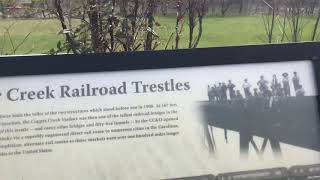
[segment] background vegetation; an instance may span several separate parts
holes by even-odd
[[[147,1],[138,3],[142,6],[134,18],[140,23],[137,28],[137,42],[132,43],[124,33],[124,28],[133,29],[123,23],[127,21],[132,21],[132,15],[129,8],[124,11],[121,6],[122,0],[117,1],[114,7],[111,0],[100,4],[103,14],[101,12],[101,32],[97,35],[101,38],[101,49],[93,47],[92,33],[93,27],[90,21],[90,14],[84,10],[91,7],[87,4],[82,4],[93,0],[71,1],[60,2],[66,28],[62,28],[55,1],[50,2],[38,0],[31,1],[31,4],[25,5],[21,12],[7,12],[5,7],[14,6],[17,1],[1,0],[0,6],[2,18],[0,22],[0,54],[29,54],[71,52],[70,43],[66,38],[66,30],[68,30],[74,42],[86,45],[76,45],[80,53],[124,51],[123,44],[130,42],[133,50],[177,49],[176,44],[176,36],[179,37],[179,48],[207,47],[228,46],[250,44],[278,43],[304,41],[320,41],[320,34],[316,28],[318,25],[320,8],[318,3],[311,7],[309,0],[280,0],[294,3],[307,1],[303,4],[280,4],[275,0],[256,0],[240,7],[240,0],[230,0],[202,1],[206,8],[195,6],[189,7],[191,0],[181,1],[159,1],[157,7],[152,13],[151,24],[153,28],[148,30],[148,3],[157,3]],[[193,42],[198,38],[199,30],[198,12],[194,12],[194,17],[190,17],[193,11],[187,8],[200,9],[204,13],[201,36],[196,46],[190,46],[190,27],[193,20]],[[110,50],[110,22],[113,26],[114,36],[115,48]],[[151,46],[147,49],[146,44],[148,34],[151,34]],[[293,38],[294,26],[298,28],[297,39]],[[84,24],[84,18],[88,23]],[[126,36],[125,40],[120,40]]]

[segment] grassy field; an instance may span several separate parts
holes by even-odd
[[[12,54],[12,47],[17,47],[23,40],[30,31],[30,35],[26,40],[17,50],[14,54],[46,53],[52,48],[54,48],[59,40],[63,40],[63,36],[59,35],[60,25],[57,20],[6,20],[0,19],[0,53],[3,54],[7,53]],[[253,16],[245,17],[207,17],[204,21],[204,28],[203,37],[198,47],[207,47],[228,46],[248,44],[261,44],[266,43],[263,23],[261,17]],[[157,17],[156,19],[161,25],[156,30],[160,37],[161,44],[158,49],[163,49],[169,37],[174,30],[175,21],[175,17]],[[310,40],[312,30],[314,23],[314,19],[305,19],[306,25],[303,31],[303,40],[306,41]],[[187,47],[188,41],[188,24],[185,24],[181,39],[181,48]],[[276,25],[274,40],[275,43],[279,42],[280,34],[279,27]],[[12,41],[12,43],[7,33],[5,36],[5,28],[9,27],[11,26],[10,34]],[[319,33],[318,35],[318,40],[320,40]]]

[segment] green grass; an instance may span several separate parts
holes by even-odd
[[[12,54],[13,48],[18,46],[25,38],[31,31],[30,36],[26,40],[18,49],[16,53],[17,54],[44,53],[48,52],[51,48],[56,47],[57,42],[63,39],[63,36],[58,34],[60,30],[59,22],[55,20],[0,20],[0,53],[2,49],[2,54],[7,53]],[[9,28],[7,27],[11,26],[10,31],[9,30],[12,42],[12,44],[8,35],[5,30],[5,28]]]
[[[211,17],[205,18],[204,23],[204,30],[201,42],[200,41],[199,47],[207,47],[228,46],[232,46],[252,44],[265,44],[267,41],[264,27],[263,22],[261,17],[253,16],[248,16],[244,17]],[[172,19],[160,17],[158,22],[163,22],[164,27],[160,27],[158,31],[159,31],[161,39],[165,39],[170,36],[170,34],[173,30]],[[315,19],[313,18],[305,18],[304,21],[305,27],[303,28],[302,41],[310,41]],[[280,28],[277,23],[275,28],[273,43],[281,43],[281,35]],[[188,24],[186,24],[182,35],[182,41],[183,47],[187,47],[188,41]],[[288,35],[290,39],[289,29],[287,29]],[[320,40],[319,33],[318,34],[318,40]],[[285,42],[289,42],[286,39]]]
[[[60,23],[56,20],[6,20],[0,19],[0,53],[5,54],[5,53],[12,54],[12,44],[15,47],[20,44],[29,32],[32,32],[25,42],[23,44],[14,54],[47,53],[51,48],[55,48],[58,41],[63,40],[63,36],[59,34],[60,28]],[[261,17],[255,16],[246,16],[244,17],[208,17],[204,19],[204,30],[202,39],[200,42],[199,47],[206,47],[229,46],[249,44],[261,44],[266,43],[263,22]],[[169,37],[175,30],[175,17],[157,17],[156,19],[161,25],[156,30],[160,37],[159,40],[161,44],[157,49],[163,49]],[[302,38],[303,41],[309,41],[310,39],[314,23],[314,18],[305,18],[306,25],[304,28]],[[184,30],[182,31],[180,47],[182,48],[186,48],[188,44],[188,25],[186,21],[184,26]],[[280,33],[278,25],[276,25],[275,30],[274,43],[280,42]],[[5,36],[5,28],[11,26],[12,26],[10,32],[12,42],[11,44],[10,39],[7,33]],[[174,37],[169,46],[171,48],[174,42]],[[318,35],[318,40],[320,40],[319,33]]]

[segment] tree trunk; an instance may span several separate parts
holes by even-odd
[[[116,1],[114,0],[112,0],[112,8],[111,17],[109,17],[109,22],[110,30],[109,28],[110,42],[110,50],[111,52],[115,51],[115,45],[114,30],[114,17]]]
[[[103,52],[103,49],[100,34],[100,24],[98,7],[100,6],[99,1],[100,0],[88,0],[89,10],[88,15],[89,17],[91,34],[92,46],[93,50],[95,53],[99,53]]]
[[[127,12],[128,4],[128,0],[121,0],[120,5],[120,10],[121,14],[126,14]]]
[[[226,12],[225,8],[225,4],[224,0],[221,0],[221,15],[224,16]]]
[[[243,2],[244,4],[243,0],[239,0],[239,9],[238,13],[241,14],[243,10]]]
[[[269,43],[272,43],[273,35],[275,20],[275,11],[276,11],[275,7],[273,7],[272,14],[271,24],[269,38]]]
[[[63,30],[67,30],[67,26],[65,22],[64,16],[63,15],[63,11],[61,5],[61,0],[55,0],[54,3],[57,13],[58,18],[61,24]],[[69,33],[65,33],[66,40],[69,44],[71,49],[74,54],[80,54],[80,53],[77,49],[77,45],[74,40]]]
[[[179,49],[180,38],[180,34],[181,28],[180,30],[179,25],[183,20],[184,15],[182,11],[182,1],[179,0],[176,7],[177,9],[176,25],[175,28],[176,33],[175,42],[175,49]]]
[[[135,37],[136,31],[136,26],[138,14],[139,6],[139,0],[134,0],[134,2],[133,13],[132,13],[134,17],[131,22],[132,30],[132,37]]]
[[[192,48],[193,44],[193,37],[195,25],[195,15],[196,5],[194,0],[188,0],[188,7],[189,23],[189,46],[187,47]]]
[[[0,11],[3,16],[4,14],[4,4],[1,0],[0,5]]]
[[[193,46],[193,48],[197,48],[201,39],[203,31],[203,15],[199,12],[198,16],[199,26],[199,30],[197,38]]]
[[[320,10],[319,8],[318,15],[318,16],[316,20],[312,34],[312,36],[311,41],[315,41],[316,39],[317,32],[319,24],[320,18]]]
[[[179,15],[178,15],[176,20],[176,24],[175,28],[176,32],[175,45],[175,49],[179,49],[179,43],[180,39],[179,30],[179,26],[180,20],[179,19]]]
[[[147,14],[147,25],[148,29],[147,36],[145,43],[145,50],[149,51],[152,50],[153,36],[153,31],[152,33],[154,26],[154,16],[153,16],[155,5],[155,0],[148,0],[148,2],[147,7],[148,5]]]
[[[225,16],[226,13],[230,7],[231,3],[231,0],[230,2],[225,0],[221,0],[220,4],[221,3],[220,7],[221,5],[221,15],[224,16]]]

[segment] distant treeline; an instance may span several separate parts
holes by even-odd
[[[316,15],[320,7],[320,0],[206,0],[206,7],[207,15],[218,16],[254,15],[258,15],[264,13],[271,13],[271,9],[275,7],[279,13],[293,6],[299,6],[299,8],[303,9],[305,15]],[[0,2],[0,13],[3,14],[26,16],[30,16],[39,17],[39,14],[45,16],[43,10],[53,10],[55,6],[55,0],[32,0],[28,1],[24,0],[19,0],[15,1],[9,0],[4,0]],[[187,8],[191,0],[159,0],[154,2],[155,4],[155,15],[176,15],[177,11],[177,4],[181,4]],[[115,8],[116,12],[120,13],[129,9],[127,8],[133,8],[135,1],[139,1],[139,3],[147,9],[148,0],[115,0],[116,6]],[[78,11],[83,5],[88,3],[88,0],[64,0],[62,3],[62,7],[67,10],[74,11]],[[113,0],[101,0],[101,4],[111,4]]]
[[[320,8],[320,0],[206,0],[206,5],[207,11],[209,15],[215,15],[219,16],[230,15],[254,15],[263,13],[270,12],[270,7],[276,7],[278,11],[286,9],[292,6],[299,6],[305,10],[305,14],[312,15],[316,14],[318,9]],[[177,12],[177,4],[181,3],[183,6],[187,7],[191,0],[159,0],[154,2],[156,3],[155,13],[159,15],[175,15]],[[124,11],[128,7],[133,4],[134,1],[140,1],[141,4],[147,6],[147,0],[116,0],[116,4],[118,12]],[[67,0],[62,2],[66,8],[70,8],[70,6],[76,6],[76,4],[82,4],[80,3],[86,0]],[[53,4],[54,0],[46,0],[48,5]],[[103,0],[107,3],[111,3],[111,0]]]

